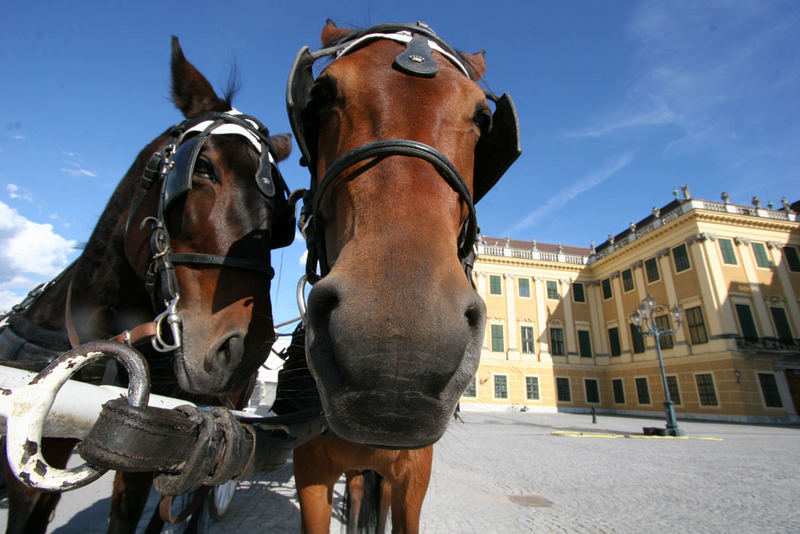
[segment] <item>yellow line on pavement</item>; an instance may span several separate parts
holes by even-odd
[[[708,437],[674,436],[639,435],[635,434],[610,434],[570,431],[553,431],[552,435],[567,437],[603,438],[610,439],[619,439],[623,438],[634,439],[666,439],[689,440],[720,441],[724,441],[722,438]]]

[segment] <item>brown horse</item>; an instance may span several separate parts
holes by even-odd
[[[306,310],[307,358],[318,387],[327,421],[335,434],[351,442],[389,448],[421,448],[441,438],[460,397],[477,369],[485,328],[485,306],[472,285],[470,270],[477,231],[474,202],[487,192],[519,154],[517,119],[510,98],[487,95],[476,82],[486,69],[483,54],[458,53],[424,24],[406,25],[390,24],[357,31],[339,29],[330,20],[321,33],[325,48],[313,54],[305,47],[295,61],[287,92],[287,103],[295,136],[312,174],[311,187],[304,201],[306,235],[309,247],[308,280],[313,283]],[[315,59],[331,56],[335,59],[314,80],[312,70]],[[488,100],[496,101],[494,114]]]
[[[313,283],[305,317],[307,332],[306,355],[332,435],[318,437],[295,450],[294,467],[305,534],[329,531],[333,484],[346,471],[350,489],[360,488],[364,469],[377,471],[385,481],[375,489],[381,492],[383,512],[390,494],[394,532],[418,532],[421,505],[430,476],[433,443],[442,436],[462,394],[477,368],[485,327],[485,307],[472,286],[471,267],[477,228],[474,206],[520,154],[517,118],[510,98],[486,94],[476,82],[486,70],[483,54],[464,54],[453,49],[424,24],[386,24],[359,31],[339,29],[329,20],[322,32],[323,49],[312,54],[306,47],[297,56],[287,88],[287,106],[295,135],[312,175],[301,224],[305,229],[309,251],[306,279]],[[334,59],[315,80],[312,71],[315,60],[329,56]],[[494,114],[488,100],[495,101]]]
[[[126,332],[120,339],[146,332],[141,348],[151,367],[154,392],[225,407],[231,394],[241,394],[267,355],[275,337],[269,297],[271,273],[269,249],[287,245],[294,237],[294,217],[288,206],[286,187],[274,163],[288,156],[292,146],[289,135],[273,136],[256,120],[232,110],[229,94],[220,99],[204,76],[186,60],[176,37],[172,41],[172,97],[187,120],[157,137],[139,155],[112,196],[82,254],[62,275],[14,310],[0,336],[3,358],[22,366],[35,367],[69,348],[68,336],[75,343],[108,338]],[[17,481],[4,465],[10,504],[7,532],[44,532],[60,494],[29,490]],[[134,532],[151,486],[152,473],[118,473],[115,480],[109,532]],[[64,467],[75,440],[48,439],[43,442],[44,455],[55,467]],[[85,378],[98,379],[104,369]]]

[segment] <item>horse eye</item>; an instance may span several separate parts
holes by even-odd
[[[194,175],[201,178],[213,181],[218,181],[215,175],[213,166],[208,159],[203,156],[199,156],[196,161],[194,167]]]
[[[487,134],[491,128],[492,122],[492,116],[490,110],[481,106],[474,114],[473,117],[473,121],[478,128],[482,136]]]

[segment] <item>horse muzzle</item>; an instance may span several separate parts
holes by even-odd
[[[418,448],[434,443],[443,435],[457,403],[477,369],[482,344],[485,321],[485,304],[471,288],[450,292],[450,298],[425,298],[422,292],[415,293],[412,299],[379,298],[379,292],[362,283],[349,283],[332,274],[316,284],[309,295],[306,348],[309,365],[316,379],[326,417],[331,428],[338,436],[353,442],[388,448]]]

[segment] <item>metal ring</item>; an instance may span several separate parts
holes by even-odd
[[[6,448],[10,466],[16,477],[29,487],[45,491],[65,491],[89,484],[106,472],[105,468],[96,468],[86,464],[67,470],[55,468],[47,464],[42,455],[41,446],[44,423],[59,390],[73,374],[88,363],[110,356],[124,366],[129,376],[128,402],[135,407],[145,406],[149,400],[150,378],[149,367],[141,354],[129,346],[111,341],[95,341],[77,347],[63,354],[35,377],[29,385],[15,389],[13,402],[7,425]]]
[[[307,309],[305,299],[305,293],[304,289],[307,282],[307,276],[303,275],[300,279],[297,286],[296,292],[296,296],[298,308],[302,320],[305,321],[306,313]]]

